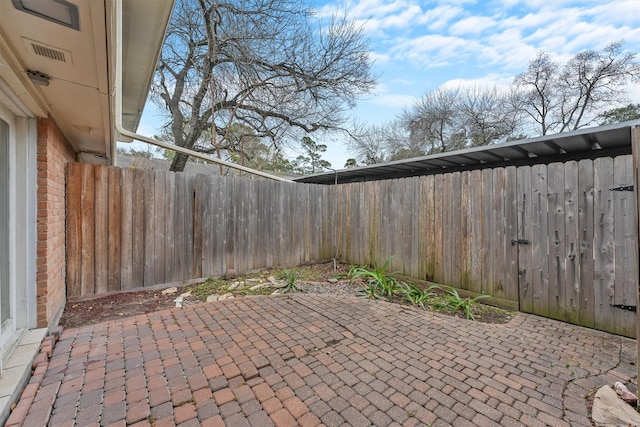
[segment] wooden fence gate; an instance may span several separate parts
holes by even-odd
[[[635,315],[628,306],[636,306],[636,282],[637,262],[635,252],[635,193],[622,188],[633,184],[632,166],[630,156],[621,156],[517,168],[518,236],[512,243],[518,255],[519,291],[520,310],[526,312],[631,337],[636,336]]]

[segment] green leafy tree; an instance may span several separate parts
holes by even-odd
[[[640,104],[635,104],[631,103],[626,106],[612,109],[606,111],[598,115],[598,121],[600,125],[613,124],[631,120],[640,119]]]
[[[331,167],[331,163],[323,159],[322,158],[322,153],[326,152],[327,146],[323,144],[318,144],[309,137],[306,136],[302,138],[301,144],[304,154],[298,156],[294,162],[294,171],[301,174],[312,174],[321,172],[326,169]]]

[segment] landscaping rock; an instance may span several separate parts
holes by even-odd
[[[615,391],[610,386],[606,385],[599,389],[594,398],[592,412],[592,417],[593,421],[597,427],[603,427],[626,426],[630,425],[635,426],[640,426],[640,415],[635,409],[618,397]]]
[[[233,269],[228,269],[225,274],[223,278],[226,280],[232,280],[238,278],[238,276],[237,272]]]
[[[327,282],[334,284],[334,283],[338,283],[338,279],[332,278],[326,280],[329,281]]]
[[[213,302],[218,300],[219,299],[219,295],[217,294],[212,294],[207,297],[206,302]]]
[[[191,292],[190,291],[188,292],[183,293],[179,296],[183,298],[189,297],[191,296]]]
[[[218,297],[218,301],[221,301],[229,299],[234,299],[234,297],[233,293],[226,293]]]
[[[164,295],[168,295],[172,294],[177,293],[177,287],[171,287],[166,289],[161,292]]]
[[[241,284],[242,283],[237,281],[232,283],[231,284],[227,289],[229,290],[233,290],[239,288]]]
[[[252,291],[258,290],[259,289],[266,288],[271,286],[271,284],[267,283],[263,283],[255,285],[250,288],[248,288]]]
[[[620,382],[615,382],[613,387],[619,397],[627,403],[633,405],[637,405],[637,399],[636,395],[629,391],[625,385]]]

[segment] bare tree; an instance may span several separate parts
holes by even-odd
[[[498,142],[503,142],[514,134],[521,124],[521,118],[517,109],[513,107],[512,93],[501,91],[496,87],[484,87],[475,85],[461,90],[461,94],[457,102],[461,124],[465,126],[466,130],[467,146],[483,146]]]
[[[293,0],[178,0],[158,66],[153,87],[156,101],[167,109],[172,137],[176,145],[223,156],[223,152],[236,152],[243,149],[233,128],[234,124],[249,128],[252,136],[276,145],[282,139],[322,129],[332,129],[343,124],[346,111],[360,95],[369,92],[376,83],[370,72],[371,62],[361,29],[341,16],[324,25],[313,20],[313,10],[301,2]],[[183,170],[188,156],[177,154],[170,169]]]
[[[619,104],[626,96],[628,83],[640,80],[640,65],[635,59],[637,54],[625,52],[623,40],[610,43],[601,51],[588,50],[577,54],[564,65],[554,63],[546,52],[539,52],[535,60],[531,61],[527,71],[517,76],[514,82],[522,97],[523,111],[535,122],[538,133],[545,135],[551,132],[561,132],[575,130],[591,123],[602,109],[613,104]]]
[[[434,91],[426,93],[410,110],[405,110],[400,116],[400,120],[409,133],[409,138],[413,145],[423,145],[425,154],[439,153],[464,147],[464,136],[460,123],[460,117],[457,105],[459,94],[459,89],[451,89],[439,88]]]

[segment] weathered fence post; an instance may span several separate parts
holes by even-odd
[[[631,134],[631,138],[633,165],[633,178],[634,192],[636,200],[636,228],[635,232],[636,242],[636,259],[639,260],[638,256],[640,252],[638,245],[640,244],[639,234],[640,226],[638,222],[640,215],[640,197],[637,195],[640,190],[640,126],[635,126],[630,128]],[[637,362],[640,362],[640,313],[636,313],[636,327],[637,335],[636,339],[637,343]],[[640,307],[640,268],[638,268],[636,274],[636,307]],[[640,383],[637,391],[638,399],[638,408],[640,408]],[[640,378],[640,363],[636,363],[638,371],[638,378]]]

